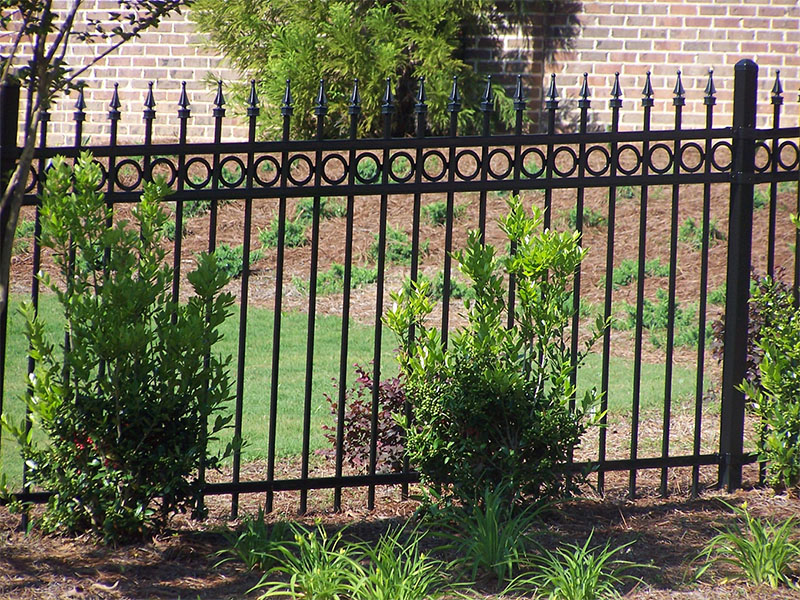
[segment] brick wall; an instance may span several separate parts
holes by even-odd
[[[93,143],[107,141],[109,131],[108,114],[114,83],[118,83],[122,117],[119,123],[118,140],[127,143],[142,141],[144,134],[144,123],[142,119],[143,102],[147,94],[148,82],[153,81],[156,116],[154,123],[154,141],[168,142],[178,140],[177,102],[179,98],[181,82],[185,81],[190,104],[189,140],[202,141],[213,139],[213,120],[211,114],[216,91],[206,80],[209,73],[226,81],[238,78],[238,73],[228,68],[221,57],[203,47],[201,37],[196,33],[185,9],[181,14],[174,14],[163,20],[158,28],[144,31],[139,38],[126,43],[95,66],[82,77],[85,81],[86,119],[84,123],[84,136],[90,136]],[[48,144],[73,144],[73,117],[76,93],[60,98],[53,110],[48,129]],[[70,47],[68,62],[73,66],[83,64],[104,46],[73,43]],[[233,119],[224,119],[223,140],[246,139],[247,131]],[[117,0],[84,0],[84,6],[97,11],[120,6]],[[64,7],[68,0],[53,0],[55,8]],[[10,39],[0,37],[0,48],[5,47]],[[232,116],[234,108],[229,105],[227,115]]]
[[[565,97],[576,97],[583,71],[587,71],[594,99],[595,117],[602,123],[609,123],[608,98],[615,72],[619,72],[624,101],[621,119],[623,128],[632,128],[641,124],[641,93],[647,71],[651,71],[656,103],[653,112],[653,126],[670,127],[673,123],[671,99],[678,69],[682,69],[682,81],[686,90],[685,123],[690,127],[704,124],[703,91],[706,85],[709,68],[713,68],[718,101],[715,111],[715,125],[730,124],[734,64],[742,58],[752,58],[759,66],[759,126],[771,123],[770,91],[778,69],[785,93],[785,125],[798,125],[798,91],[800,87],[800,1],[789,0],[586,0],[577,16],[581,32],[573,41],[572,50],[554,52],[547,70],[557,73],[559,88]]]
[[[551,73],[556,73],[562,108],[559,115],[562,128],[571,128],[570,107],[575,105],[583,72],[588,72],[592,96],[592,119],[597,128],[609,124],[608,99],[615,72],[619,72],[623,93],[622,128],[637,128],[641,122],[641,92],[647,71],[651,71],[656,103],[653,113],[653,127],[672,126],[671,101],[676,69],[682,69],[686,98],[684,126],[701,126],[705,112],[702,102],[708,69],[713,67],[718,96],[715,124],[721,126],[730,123],[733,65],[742,58],[752,58],[760,65],[760,123],[763,127],[770,122],[769,95],[776,70],[780,69],[785,95],[784,125],[798,124],[798,90],[800,86],[800,0],[552,0],[549,10],[530,17],[525,23],[509,25],[496,42],[484,38],[466,50],[466,58],[484,72],[494,72],[499,80],[511,86],[518,72],[524,74],[534,126],[540,121],[543,95]],[[196,141],[212,139],[213,125],[211,114],[214,92],[205,81],[209,73],[227,80],[239,77],[221,58],[204,47],[186,12],[166,19],[159,27],[126,44],[87,73],[87,118],[83,131],[95,141],[104,141],[108,134],[107,112],[114,82],[118,82],[123,115],[119,131],[120,141],[133,142],[143,139],[142,109],[148,81],[154,81],[157,116],[154,137],[160,141],[174,141],[178,136],[177,105],[181,80],[186,82],[193,115],[189,122],[189,138]],[[74,94],[57,102],[48,131],[50,144],[72,143]],[[68,61],[78,65],[98,49],[93,46],[74,44]],[[227,119],[222,139],[244,139],[247,131],[233,119]],[[100,10],[118,4],[111,0],[86,0],[85,5]],[[0,47],[7,45],[10,39],[0,37]]]

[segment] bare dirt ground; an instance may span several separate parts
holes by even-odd
[[[139,545],[104,547],[88,537],[50,537],[19,532],[20,518],[0,507],[0,598],[15,599],[223,599],[256,597],[246,592],[258,581],[258,576],[231,562],[216,568],[214,553],[224,547],[229,503],[228,497],[210,498],[211,518],[201,523],[178,517],[169,531]],[[658,567],[637,572],[644,582],[625,596],[638,599],[763,598],[800,598],[800,592],[753,589],[726,579],[727,574],[715,569],[699,584],[691,582],[692,560],[717,528],[733,521],[731,513],[719,500],[737,503],[745,500],[756,514],[778,519],[794,515],[800,507],[797,499],[751,488],[729,496],[706,489],[699,499],[688,498],[688,470],[670,470],[670,497],[662,499],[647,492],[658,488],[658,472],[639,473],[644,497],[626,500],[627,473],[608,474],[604,499],[587,488],[586,498],[562,503],[545,518],[540,542],[551,547],[564,542],[583,542],[593,529],[596,543],[636,541],[630,559]],[[331,513],[331,491],[310,493],[311,511],[304,519],[319,518],[332,527],[350,523],[351,535],[374,540],[387,526],[411,515],[417,506],[411,501],[401,501],[398,489],[379,490],[377,511],[366,511],[365,491],[346,491],[344,512]],[[582,302],[601,304],[609,226],[586,227],[582,244],[590,250],[583,267]],[[646,258],[668,263],[672,187],[650,189]],[[614,243],[615,262],[635,257],[639,243],[639,195],[636,189],[634,196],[617,198]],[[286,250],[284,310],[307,310],[308,299],[292,278],[308,279],[311,249],[308,245]],[[365,265],[377,229],[377,196],[356,199],[354,242],[354,261]],[[265,248],[263,258],[253,265],[249,295],[250,305],[274,307],[276,252]],[[678,244],[677,298],[680,303],[698,299],[700,253],[685,243]],[[777,265],[792,269],[794,233],[786,217],[797,204],[796,192],[789,190],[778,194]],[[341,218],[321,222],[320,269],[344,260],[345,220]],[[181,258],[183,273],[192,267],[195,253],[207,248],[208,215],[190,219]],[[221,206],[217,241],[235,245],[242,243],[243,202]],[[422,259],[422,271],[432,275],[443,267],[444,228],[423,223],[420,235],[430,243]],[[351,314],[356,321],[374,324],[376,311],[373,285],[353,291]],[[759,209],[755,215],[753,250],[754,268],[765,271],[768,209]],[[703,202],[702,185],[681,188],[678,226],[690,215],[699,222]],[[464,247],[468,229],[476,227],[478,219],[477,199],[472,196],[455,200],[467,206],[464,216],[455,224],[454,248]],[[389,199],[389,223],[410,233],[412,197],[394,196]],[[30,290],[32,255],[24,250],[13,257],[14,290],[24,294]],[[718,243],[709,250],[709,291],[725,281],[726,243]],[[721,233],[727,231],[728,211],[727,187],[712,188],[711,215]],[[494,220],[505,208],[504,198],[489,194],[487,240],[502,247],[501,233]],[[553,225],[563,227],[576,199],[573,192],[553,193]],[[255,241],[259,229],[267,227],[277,209],[277,201],[256,202],[251,233]],[[614,356],[633,357],[632,332],[613,332],[610,350]],[[586,190],[586,207],[607,216],[608,200],[606,190]],[[296,494],[278,494],[275,517],[296,515]],[[341,295],[319,297],[317,307],[320,313],[341,314]],[[692,414],[673,422],[673,435],[686,441],[691,434]],[[678,347],[674,359],[677,364],[696,365],[696,349]],[[644,360],[657,363],[664,361],[664,350],[644,340]],[[646,281],[647,298],[669,285],[666,277],[653,277]],[[635,284],[614,291],[614,302],[635,302]],[[394,266],[389,269],[388,287],[398,287],[409,267]],[[254,513],[263,500],[262,496],[242,496],[242,511]],[[713,468],[703,469],[701,479],[707,488],[717,479]],[[717,377],[716,362],[707,354],[705,360],[709,377]],[[229,287],[239,297],[240,283],[235,279]],[[542,202],[540,193],[527,193],[527,199]],[[483,597],[493,598],[491,589],[477,589]],[[758,479],[751,468],[747,479],[751,484]],[[709,307],[710,319],[719,313],[719,308]],[[294,214],[295,201],[289,201],[289,215]],[[423,204],[444,198],[424,197]],[[452,313],[457,315],[460,302],[454,302]],[[716,429],[716,419],[705,420]]]

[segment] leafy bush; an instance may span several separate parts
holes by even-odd
[[[401,229],[397,229],[387,223],[385,258],[387,263],[391,264],[410,265],[412,257],[412,242],[407,234]],[[371,260],[377,261],[379,253],[379,236],[375,233],[374,240],[369,249],[368,255]],[[428,240],[424,240],[420,244],[419,250],[420,254],[427,254],[429,245]]]
[[[689,217],[679,226],[678,237],[679,241],[688,243],[696,250],[702,249],[702,239],[703,233],[702,226],[697,224],[693,218]],[[713,246],[718,240],[726,240],[725,234],[720,231],[715,220],[709,221],[709,246]]]
[[[762,458],[768,462],[769,483],[777,489],[795,488],[800,482],[800,403],[797,398],[800,387],[800,311],[794,306],[792,294],[769,278],[765,278],[763,285],[756,288],[750,302],[756,306],[762,320],[753,341],[762,354],[758,366],[758,383],[745,379],[740,388],[750,399],[752,409],[759,419],[761,428],[760,451]]]
[[[214,253],[215,258],[218,266],[228,279],[238,278],[242,274],[243,268],[244,252],[243,245],[233,246],[223,243],[218,245]],[[259,248],[250,251],[249,260],[250,266],[262,258],[262,252]]]
[[[744,525],[736,524],[717,534],[705,547],[698,558],[706,562],[696,575],[700,578],[715,562],[731,565],[739,571],[749,583],[777,588],[781,585],[793,586],[792,576],[792,566],[800,557],[800,546],[790,540],[797,522],[792,517],[778,526],[752,516],[747,509],[746,502],[740,508],[722,502],[735,512]]]
[[[756,210],[760,209],[769,204],[770,196],[766,186],[758,186],[754,188],[753,207]]]
[[[186,275],[196,294],[186,304],[176,305],[170,301],[172,270],[166,263],[160,234],[167,217],[159,203],[168,190],[163,184],[146,185],[140,202],[132,209],[133,226],[122,220],[109,229],[105,221],[112,216],[99,190],[101,167],[85,152],[74,169],[62,158],[55,159],[46,179],[42,203],[42,246],[50,249],[65,288],[44,274],[41,281],[54,292],[63,308],[70,343],[61,357],[45,335],[45,326],[29,303],[24,310],[34,370],[25,400],[35,424],[48,437],[41,446],[27,433],[24,421],[17,426],[4,419],[3,425],[15,435],[29,469],[29,482],[53,492],[42,521],[45,530],[97,531],[109,540],[119,540],[164,525],[170,515],[189,506],[199,491],[198,468],[217,468],[222,456],[209,453],[208,444],[230,419],[219,414],[230,395],[227,361],[210,352],[234,298],[220,291],[227,281],[212,255],[200,255],[197,269]],[[73,266],[69,259],[73,247],[78,258]]]
[[[761,377],[759,366],[763,356],[763,350],[759,344],[759,339],[765,337],[761,331],[772,313],[781,314],[791,310],[792,303],[791,288],[780,280],[783,271],[779,270],[776,274],[776,278],[772,280],[755,272],[751,273],[750,288],[750,301],[748,307],[748,336],[745,381],[756,387],[760,386]],[[725,313],[711,323],[710,349],[714,358],[721,362],[724,354]],[[723,283],[721,295],[721,304],[725,304],[725,291]]]
[[[350,389],[345,391],[344,434],[342,445],[344,459],[351,466],[363,472],[369,466],[374,381],[362,367],[356,364],[355,369],[358,376]],[[402,412],[405,404],[405,394],[398,378],[389,378],[378,383],[378,400],[376,472],[398,472],[402,470],[404,448],[403,443],[403,430],[394,417]],[[321,451],[324,455],[335,456],[337,423],[332,426],[323,424],[323,430],[328,431],[325,436],[331,444],[331,449]],[[338,394],[334,396],[325,394],[333,415],[338,418]]]
[[[358,162],[356,183],[380,183],[380,176],[377,164],[374,160],[368,158]]]
[[[211,209],[211,200],[195,200],[193,201],[185,201],[183,204],[183,217],[188,219],[203,215]]]
[[[626,286],[637,279],[639,266],[638,260],[630,259],[624,259],[613,269],[612,280],[612,285],[615,290],[621,287]],[[665,277],[669,275],[669,265],[661,265],[659,258],[646,260],[644,270],[645,277]],[[603,277],[601,285],[606,281]]]
[[[396,304],[384,319],[400,341],[399,359],[405,391],[414,409],[414,421],[406,422],[407,452],[425,484],[434,487],[443,498],[452,495],[477,503],[486,486],[502,486],[513,499],[524,493],[536,498],[554,496],[566,492],[566,458],[585,432],[584,414],[597,400],[593,389],[577,402],[574,412],[568,406],[575,389],[570,383],[570,349],[565,334],[572,313],[565,308],[574,271],[586,253],[578,244],[578,235],[541,230],[541,212],[534,206],[532,218],[527,216],[518,197],[509,200],[509,213],[499,224],[517,250],[514,255],[496,256],[494,246],[481,244],[479,232],[471,231],[466,249],[455,254],[461,272],[471,281],[475,299],[468,304],[468,324],[452,333],[448,347],[444,348],[438,328],[426,326],[426,318],[433,309],[428,282],[421,279],[411,290],[392,294]],[[513,327],[506,328],[505,275],[514,274],[518,283]]]
[[[248,570],[258,569],[266,571],[277,565],[280,554],[279,548],[283,546],[293,538],[293,532],[288,522],[284,521],[278,521],[270,525],[266,523],[263,508],[259,507],[258,514],[254,517],[249,515],[244,518],[241,525],[236,531],[226,533],[228,547],[216,553],[216,555],[225,557],[214,566],[219,566],[229,561],[237,559],[243,563]]]
[[[285,224],[284,247],[295,247],[304,246],[307,242],[306,232],[307,228],[306,220],[300,219],[291,220],[287,218]],[[278,233],[279,225],[277,216],[271,220],[269,227],[259,231],[259,239],[263,247],[277,248],[278,244]]]
[[[423,213],[430,224],[436,226],[441,226],[446,223],[447,211],[447,203],[444,201],[434,201],[422,208]],[[466,205],[454,205],[453,210],[453,219],[454,221],[462,217],[466,211]]]
[[[659,288],[656,292],[656,302],[647,298],[643,298],[642,323],[643,328],[651,332],[650,341],[655,347],[660,348],[666,346],[666,337],[669,315],[669,300],[667,291]],[[676,301],[674,311],[674,329],[673,342],[675,346],[697,346],[699,339],[698,303],[690,303],[685,306]],[[636,305],[625,302],[619,305],[624,316],[620,320],[614,321],[614,328],[621,330],[629,330],[635,327],[637,310]],[[707,328],[705,332],[706,342],[713,338],[711,329]]]
[[[583,216],[583,227],[598,227],[604,225],[606,222],[606,218],[603,214],[588,207],[584,207]],[[577,229],[577,207],[573,207],[568,214],[567,221],[568,227],[573,230]]]
[[[346,205],[341,202],[324,197],[320,198],[320,220],[342,217],[346,216]],[[314,198],[301,198],[298,202],[295,209],[295,221],[307,224],[311,224],[313,218]]]
[[[295,109],[292,123],[294,135],[309,137],[315,134],[316,120],[313,109],[317,101],[319,82],[324,77],[330,108],[327,119],[328,134],[347,135],[349,121],[348,110],[354,78],[359,80],[363,110],[359,125],[360,133],[380,134],[382,125],[380,109],[387,77],[396,78],[398,135],[413,132],[414,106],[419,77],[425,77],[429,125],[434,132],[443,133],[448,129],[449,117],[446,108],[454,76],[458,76],[463,97],[463,108],[459,114],[459,126],[462,131],[474,130],[482,119],[477,107],[484,87],[469,64],[460,57],[461,50],[473,31],[487,29],[489,18],[499,12],[486,0],[255,0],[199,0],[193,4],[191,15],[201,32],[208,34],[212,43],[241,71],[260,83],[259,95],[265,100],[259,124],[270,134],[279,134],[282,122],[280,108],[284,95],[284,82],[290,78]],[[507,126],[513,125],[513,104],[498,84],[494,90],[499,115]],[[234,85],[233,94],[246,99],[245,90]]]

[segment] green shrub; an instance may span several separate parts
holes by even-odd
[[[215,258],[218,266],[228,279],[233,279],[241,276],[243,269],[244,252],[243,245],[232,246],[223,243],[218,245],[214,253]],[[249,260],[250,266],[262,258],[262,252],[259,248],[250,251]]]
[[[346,216],[346,205],[342,202],[324,197],[320,198],[320,219],[331,219]],[[313,219],[314,198],[301,198],[298,202],[295,209],[295,221],[301,223],[311,224]]]
[[[791,517],[778,526],[752,516],[747,509],[746,502],[740,508],[722,502],[732,509],[744,524],[744,528],[737,524],[719,532],[705,547],[698,558],[706,563],[698,572],[697,577],[702,576],[715,562],[731,565],[739,571],[749,583],[777,588],[782,585],[794,587],[792,566],[800,557],[800,546],[790,540],[797,522]]]
[[[441,226],[446,223],[447,211],[447,203],[444,201],[434,201],[422,208],[423,213],[427,221],[432,225],[437,226]],[[462,217],[466,211],[466,205],[454,205],[453,210],[453,219],[454,221]]]
[[[702,226],[699,226],[693,218],[689,217],[679,226],[678,237],[679,241],[689,243],[694,249],[698,250],[702,248],[702,234],[703,236]],[[715,220],[712,219],[709,223],[709,247],[713,246],[718,240],[725,240],[727,236],[719,230]]]
[[[412,242],[407,234],[401,229],[397,229],[387,223],[385,258],[386,262],[390,264],[410,265],[412,257]],[[377,261],[379,253],[379,235],[375,233],[373,245],[371,244],[368,254],[369,258],[373,261]],[[419,251],[420,255],[428,253],[429,242],[425,240],[420,243]]]
[[[768,205],[770,200],[770,197],[767,186],[758,186],[754,188],[753,206],[754,210],[758,210]]]
[[[666,329],[668,325],[669,313],[669,300],[668,293],[662,289],[656,291],[656,302],[647,298],[643,298],[642,326],[651,332],[650,340],[653,345],[659,348],[666,346]],[[673,342],[674,346],[685,346],[696,347],[699,340],[698,303],[693,303],[683,306],[676,301],[674,311],[674,327]],[[636,305],[624,302],[621,306],[624,313],[624,321],[617,323],[616,328],[622,330],[634,329],[636,322]],[[710,340],[712,336],[711,328],[706,328],[705,334],[706,342]]]
[[[463,106],[458,116],[460,131],[475,130],[482,120],[478,107],[484,86],[468,63],[460,57],[469,34],[487,30],[489,18],[499,13],[493,3],[482,0],[242,0],[197,0],[190,13],[200,32],[208,34],[212,43],[241,71],[259,82],[259,95],[265,100],[259,123],[270,135],[280,134],[282,123],[280,108],[284,95],[284,82],[290,78],[295,109],[292,120],[293,136],[310,137],[316,132],[316,119],[313,109],[317,101],[319,82],[324,77],[329,107],[326,135],[347,135],[349,124],[348,110],[354,78],[359,80],[363,112],[358,124],[360,133],[381,134],[383,120],[380,111],[386,77],[391,77],[397,93],[396,121],[399,135],[414,132],[414,103],[420,77],[425,77],[429,124],[434,133],[446,133],[450,118],[446,110],[454,75],[459,77]],[[513,125],[513,104],[500,85],[494,87],[498,117],[507,125]],[[233,85],[234,97],[247,98],[243,86]]]
[[[797,398],[800,387],[800,311],[796,308],[790,290],[765,277],[765,284],[754,289],[751,303],[763,318],[755,335],[754,344],[762,353],[758,368],[758,381],[745,379],[740,387],[751,401],[751,407],[759,420],[762,431],[759,449],[763,460],[768,462],[769,484],[778,489],[795,488],[800,482],[800,403]]]
[[[99,189],[101,167],[85,152],[74,169],[62,158],[55,158],[46,180],[42,200],[42,246],[51,250],[63,288],[46,274],[40,280],[55,293],[62,307],[70,339],[69,350],[46,339],[45,326],[29,303],[24,309],[34,371],[29,390],[24,399],[34,421],[48,439],[41,445],[27,433],[25,421],[15,425],[4,419],[3,424],[16,437],[29,470],[29,482],[52,492],[42,522],[45,530],[96,531],[109,540],[125,539],[162,526],[174,512],[188,507],[199,493],[198,469],[218,467],[222,456],[209,453],[209,442],[231,419],[218,414],[231,395],[227,361],[210,352],[234,298],[220,291],[227,281],[212,255],[200,255],[197,269],[186,275],[196,294],[184,305],[171,303],[172,268],[165,264],[166,251],[161,247],[161,232],[167,217],[159,202],[169,190],[161,183],[146,185],[140,202],[132,209],[133,224],[120,220],[109,229],[105,221],[112,216]],[[68,260],[73,246],[78,258],[73,269]]]
[[[422,482],[446,496],[453,495],[475,503],[487,486],[502,486],[513,499],[522,493],[534,497],[556,496],[566,491],[566,458],[585,432],[584,414],[597,399],[593,389],[580,399],[574,412],[568,407],[575,388],[570,384],[570,349],[565,334],[572,313],[564,309],[575,269],[585,255],[576,234],[541,231],[541,212],[534,206],[532,219],[526,215],[519,198],[509,200],[510,213],[499,224],[517,250],[514,255],[496,256],[494,246],[481,244],[479,232],[471,231],[466,249],[455,254],[461,272],[471,281],[475,299],[468,304],[468,324],[452,333],[448,347],[443,347],[438,328],[426,326],[425,320],[433,308],[428,281],[422,279],[408,292],[392,294],[396,304],[384,319],[400,341],[399,361],[406,393],[413,407],[415,421],[406,423],[408,456],[421,474]],[[506,327],[505,276],[514,274],[517,281],[517,300],[513,327]],[[413,325],[415,337],[408,336]]]
[[[708,303],[718,306],[724,306],[726,303],[726,284],[724,283],[719,286],[713,289],[708,292],[707,299]]]
[[[285,222],[284,247],[297,247],[304,246],[308,241],[306,236],[307,224],[305,220],[301,219],[291,220],[287,218]],[[259,239],[263,247],[276,248],[278,245],[278,233],[279,225],[277,216],[271,220],[269,227],[259,231]]]
[[[266,571],[277,565],[280,555],[279,548],[293,539],[293,531],[287,521],[278,521],[270,525],[266,523],[263,508],[259,507],[257,516],[253,517],[249,515],[244,518],[240,527],[236,531],[224,533],[228,546],[214,555],[224,557],[214,566],[216,567],[232,560],[240,560],[249,571],[255,569]]]
[[[630,259],[624,259],[613,269],[612,280],[612,285],[615,290],[621,287],[626,286],[637,279],[639,266],[638,260]],[[669,265],[661,265],[659,258],[646,260],[644,270],[645,277],[667,277],[669,274]],[[605,277],[601,281],[602,286],[605,282]]]
[[[583,216],[583,227],[598,227],[604,225],[606,222],[606,217],[599,212],[588,207],[584,207]],[[573,230],[577,229],[577,207],[573,207],[570,211],[567,218],[568,227]]]
[[[636,197],[637,193],[633,186],[621,186],[617,188],[617,194],[619,198],[626,199],[632,199]]]

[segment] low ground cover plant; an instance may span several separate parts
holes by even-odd
[[[45,326],[30,304],[26,305],[27,337],[35,369],[25,399],[33,426],[45,433],[46,443],[37,443],[27,422],[12,423],[4,417],[3,425],[16,437],[29,470],[29,482],[53,492],[40,525],[46,530],[95,531],[108,540],[126,539],[163,526],[173,513],[190,508],[198,496],[201,470],[218,467],[225,452],[211,453],[208,445],[230,420],[220,412],[230,395],[227,361],[211,351],[234,298],[220,290],[228,281],[211,254],[199,255],[197,268],[187,276],[195,294],[186,304],[171,303],[172,268],[167,265],[161,239],[167,217],[160,204],[168,188],[158,183],[145,186],[141,201],[132,209],[133,224],[121,220],[107,228],[111,214],[99,189],[102,168],[85,152],[74,168],[62,158],[55,158],[46,180],[42,200],[42,246],[51,250],[62,284],[47,274],[40,275],[42,283],[53,291],[61,305],[66,323],[67,343],[59,349],[45,334]]]
[[[317,274],[316,291],[318,295],[328,295],[342,293],[344,288],[344,281],[345,269],[344,265],[337,263],[332,263],[328,270],[319,270]],[[373,283],[377,281],[377,267],[371,266],[351,265],[350,285],[350,289],[355,289],[359,287]],[[308,293],[310,286],[310,282],[306,279],[295,277],[292,282],[301,292]]]
[[[411,263],[413,246],[410,238],[402,229],[398,229],[387,223],[385,255],[385,259],[388,264],[408,265]],[[369,249],[368,254],[369,258],[374,262],[378,260],[379,254],[379,236],[375,233],[375,239]],[[429,243],[428,239],[421,242],[419,249],[420,254],[426,254],[428,251]]]
[[[228,279],[234,279],[240,277],[244,268],[244,249],[243,245],[232,246],[223,243],[218,245],[214,252],[214,256],[219,267]],[[256,262],[262,257],[262,253],[261,249],[250,250],[249,257],[249,266]]]
[[[336,199],[323,197],[319,199],[319,205],[320,219],[332,219],[346,216],[347,212],[347,208],[344,203]],[[302,222],[309,224],[313,221],[314,198],[301,198],[298,202],[295,209],[295,221]]]
[[[637,279],[638,275],[639,264],[638,260],[628,259],[624,259],[613,269],[612,278],[612,285],[615,290],[628,285]],[[644,272],[645,277],[667,277],[669,274],[669,265],[662,265],[659,258],[648,260],[645,261]],[[605,277],[601,281],[601,285],[604,285]]]
[[[773,588],[781,586],[797,586],[793,568],[800,559],[800,545],[792,541],[797,520],[790,518],[779,524],[774,524],[752,516],[745,502],[740,508],[725,503],[737,516],[739,522],[721,531],[705,546],[698,559],[705,561],[705,565],[698,570],[697,577],[701,577],[714,563],[721,563],[732,566],[746,581],[755,585],[767,585]]]
[[[308,225],[307,221],[303,218],[297,218],[293,220],[287,218],[285,222],[284,243],[285,247],[296,247],[303,246],[308,242],[306,232]],[[259,231],[259,239],[263,247],[272,248],[277,248],[279,241],[279,226],[278,217],[275,216],[267,227]]]
[[[685,221],[679,226],[678,237],[679,241],[687,243],[696,250],[701,250],[703,243],[703,231],[702,224],[698,225],[696,221],[691,217],[687,217]],[[711,220],[708,225],[708,243],[710,247],[715,245],[717,241],[726,240],[725,234],[719,230],[718,226],[715,220]]]
[[[429,224],[436,226],[441,226],[445,224],[447,219],[447,202],[443,201],[435,201],[422,207],[422,211]],[[466,205],[454,205],[452,214],[454,221],[462,217],[466,211]]]
[[[429,282],[422,279],[394,295],[395,307],[386,313],[386,323],[400,341],[399,360],[404,388],[413,408],[415,421],[403,421],[407,436],[406,449],[423,482],[443,498],[456,497],[477,505],[486,486],[503,487],[511,501],[523,495],[535,498],[555,497],[568,491],[565,463],[569,451],[577,445],[587,425],[585,416],[598,397],[591,389],[570,408],[575,391],[570,382],[570,348],[564,332],[572,315],[567,303],[572,275],[586,253],[579,245],[579,234],[541,231],[542,215],[536,207],[529,217],[518,198],[510,198],[508,214],[499,224],[517,250],[513,255],[497,256],[493,246],[481,244],[479,232],[471,231],[466,248],[454,255],[464,276],[471,282],[475,298],[467,304],[468,324],[452,333],[448,347],[444,348],[438,328],[425,325],[433,306]],[[512,327],[508,327],[504,277],[511,273],[517,278],[517,298]],[[606,324],[597,322],[593,339]]]

